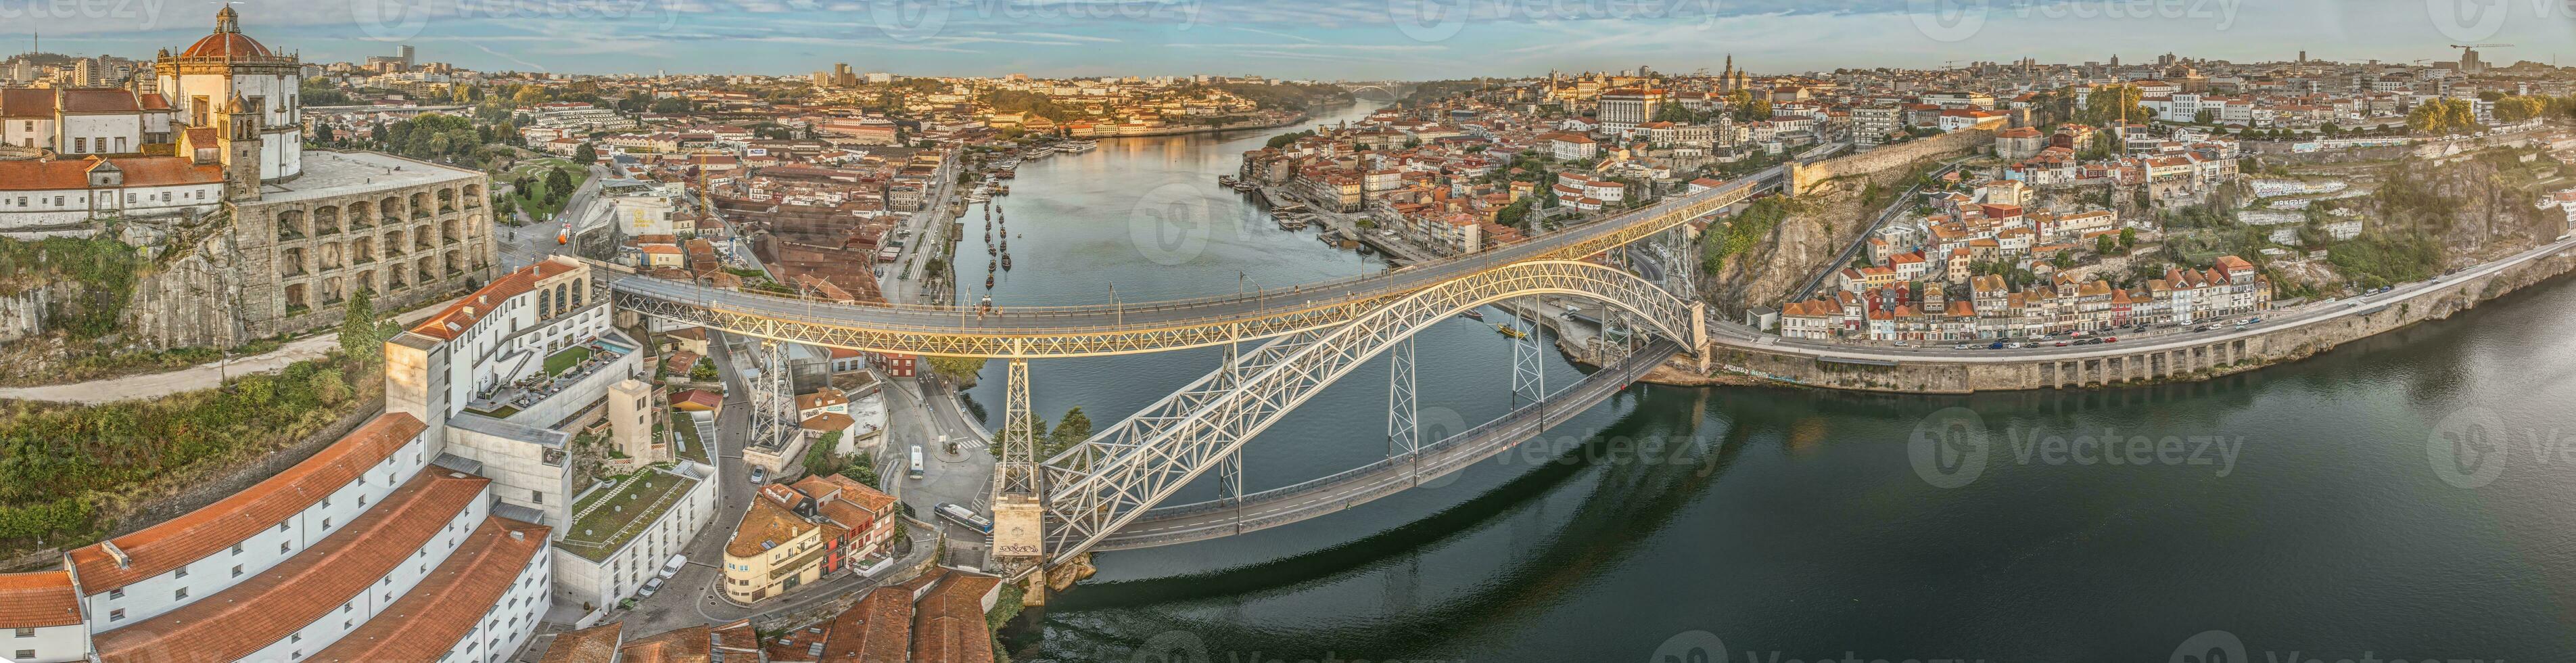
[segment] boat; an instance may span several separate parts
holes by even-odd
[[[1062,143],[1058,146],[1059,152],[1070,153],[1083,153],[1095,149],[1098,145],[1097,141],[1087,140],[1075,140]]]
[[[1015,178],[1015,172],[1007,169],[996,174],[996,177],[1003,179],[1011,179]]]
[[[1006,271],[1011,269],[1011,259],[1008,254],[1004,254],[1001,258],[1001,268]]]
[[[991,194],[995,196],[1004,196],[1009,195],[1011,189],[1007,186],[997,186],[992,190]]]
[[[1240,192],[1251,192],[1259,189],[1259,185],[1248,182],[1238,182],[1230,185],[1230,188]]]
[[[1232,187],[1237,184],[1237,180],[1232,175],[1220,175],[1217,179],[1218,183],[1222,186]]]
[[[1484,314],[1479,310],[1475,310],[1471,309],[1460,313],[1458,317],[1481,321],[1485,319]]]
[[[1518,339],[1527,337],[1527,333],[1512,326],[1498,323],[1495,327],[1498,332],[1506,336]]]
[[[988,290],[994,287],[996,282],[995,277],[988,275],[986,286]]]
[[[991,255],[997,255],[998,251],[993,245],[988,244],[987,248],[988,252],[988,256]]]

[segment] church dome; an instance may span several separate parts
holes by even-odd
[[[183,53],[182,57],[268,57],[274,55],[271,51],[254,39],[239,32],[237,14],[228,5],[218,12],[215,31],[192,45]]]

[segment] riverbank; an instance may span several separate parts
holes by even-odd
[[[1300,111],[1285,119],[1276,121],[1257,121],[1216,125],[1206,125],[1144,129],[1131,132],[1121,129],[1118,133],[1108,135],[1068,136],[1068,138],[1097,140],[1118,138],[1171,136],[1257,129],[1266,129],[1297,125],[1306,121],[1312,116],[1308,113]]]
[[[1940,394],[2127,385],[2205,380],[2313,357],[2341,345],[2429,321],[2442,320],[2509,293],[2558,279],[2576,269],[2576,252],[2561,244],[2497,264],[2478,267],[2422,288],[2253,330],[2160,342],[2089,346],[2085,351],[1999,357],[1965,350],[1958,356],[1816,349],[1778,343],[1776,337],[1714,336],[1710,352],[1710,376],[1733,374],[1773,383],[1857,391]]]

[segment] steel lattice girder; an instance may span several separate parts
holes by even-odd
[[[822,313],[863,310],[732,291],[692,290],[694,284],[660,282],[649,277],[629,276],[609,284],[611,298],[623,310],[742,335],[807,344],[870,351],[939,356],[1040,358],[1133,354],[1222,345],[1313,330],[1328,330],[1372,313],[1390,302],[1445,284],[1432,282],[1391,284],[1385,289],[1350,293],[1343,301],[1282,302],[1279,309],[1187,319],[1138,328],[1109,324],[1043,329],[989,328],[970,323],[981,319],[972,307],[938,310],[938,318],[956,317],[954,327],[914,320],[917,324],[874,327],[799,319],[794,307],[812,304]],[[1734,182],[1669,209],[1596,224],[1621,224],[1609,231],[1570,240],[1553,240],[1549,235],[1531,240],[1531,260],[1575,260],[1670,230],[1750,197],[1772,174],[1765,173]],[[1160,306],[1154,302],[1118,307],[1132,316]],[[1096,306],[1081,309],[1094,318],[1109,316],[1114,307]],[[990,314],[998,319],[1045,319],[1004,311]],[[1330,300],[1331,283],[1305,292]],[[1482,273],[1509,270],[1525,262],[1495,265]],[[1263,296],[1297,298],[1297,294],[1271,291]],[[769,305],[770,312],[756,312],[754,304]],[[1471,273],[1448,282],[1475,278]]]
[[[1051,465],[1046,508],[1048,547],[1055,563],[1066,562],[1238,450],[1241,444],[1360,364],[1430,324],[1473,307],[1516,296],[1560,294],[1592,298],[1635,313],[1669,338],[1691,339],[1694,308],[1642,279],[1618,270],[1586,262],[1555,260],[1518,263],[1413,293],[1280,355],[1265,369],[1243,377],[1240,385],[1213,395],[1186,416],[1163,426],[1147,439],[1126,439],[1082,458],[1088,462],[1081,469]]]

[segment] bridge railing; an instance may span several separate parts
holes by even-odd
[[[1104,328],[1096,323],[1050,328],[1032,325],[1034,321],[1140,317],[1138,328],[1169,327],[1171,313],[1197,313],[1208,319],[1238,318],[1214,312],[1283,308],[1298,310],[1326,308],[1379,299],[1417,284],[1433,283],[1504,264],[1526,261],[1585,242],[1614,236],[1642,219],[1687,212],[1701,202],[1739,195],[1780,174],[1776,167],[1697,194],[1681,196],[1562,232],[1485,252],[1447,257],[1387,272],[1296,285],[1286,289],[1256,288],[1253,292],[1127,303],[996,307],[983,316],[978,306],[880,303],[847,304],[802,294],[747,293],[710,287],[695,282],[644,278],[616,278],[611,288],[675,303],[701,302],[706,308],[758,314],[784,315],[802,313],[828,325],[834,320],[859,323],[873,329],[939,331],[970,327],[1036,331]],[[1697,210],[1692,217],[1716,210]]]
[[[1546,405],[1582,391],[1607,391],[1632,382],[1683,348],[1669,341],[1659,341],[1631,355],[1618,364],[1601,369],[1579,381],[1550,393],[1539,402],[1520,406],[1501,417],[1445,437],[1411,452],[1396,455],[1329,475],[1249,494],[1233,499],[1220,499],[1151,509],[1138,520],[1168,518],[1227,510],[1242,504],[1280,498],[1364,476],[1409,463],[1418,458],[1474,441],[1483,436],[1504,428],[1523,424],[1545,413]]]

